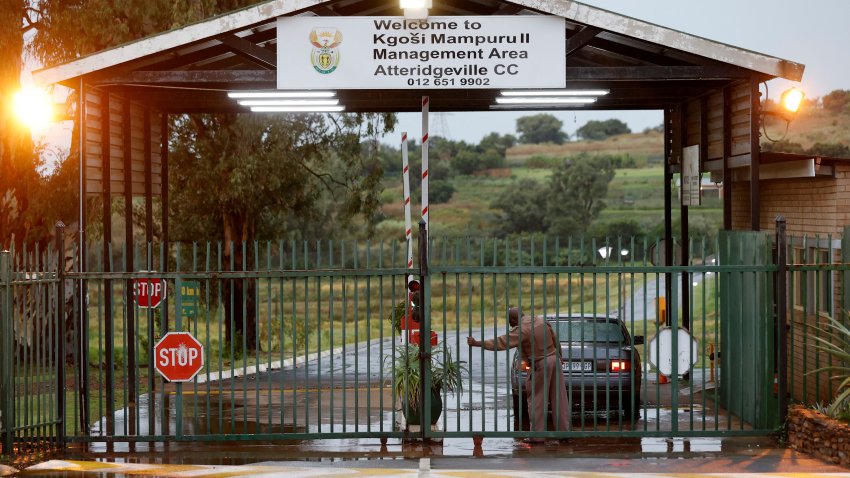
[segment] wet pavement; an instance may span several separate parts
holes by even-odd
[[[382,359],[401,346],[398,339],[388,338],[344,347],[296,365],[222,380],[183,385],[179,396],[176,384],[168,384],[161,393],[140,395],[135,406],[116,411],[113,424],[117,435],[210,435],[214,434],[351,433],[381,434],[400,430],[400,405],[389,388],[390,365]],[[595,411],[590,404],[573,417],[573,430],[580,432],[642,431],[657,432],[745,430],[748,426],[715,404],[719,397],[706,369],[693,370],[689,381],[658,384],[654,373],[645,374],[640,418],[632,423],[617,412]],[[491,336],[500,331],[491,329],[442,334],[442,338],[455,359],[465,362],[469,370],[465,375],[462,395],[449,394],[443,395],[444,411],[437,427],[444,432],[472,433],[507,432],[513,430],[513,423],[508,366],[514,351],[495,353],[465,346],[466,335]],[[108,428],[103,418],[92,426],[92,435],[97,436]]]
[[[400,413],[386,382],[387,369],[382,358],[400,344],[393,338],[346,346],[293,366],[216,381],[183,385],[179,394],[175,384],[168,384],[163,392],[141,395],[135,407],[117,411],[114,417],[117,436],[132,430],[141,435],[205,435],[209,442],[104,443],[75,444],[58,458],[22,472],[21,476],[401,476],[635,476],[645,472],[657,476],[692,476],[709,473],[719,476],[746,476],[752,473],[794,474],[831,473],[850,477],[850,470],[829,465],[781,447],[768,437],[718,437],[666,438],[617,436],[622,432],[660,434],[685,431],[697,435],[731,435],[748,427],[714,403],[717,396],[707,370],[693,370],[691,380],[658,385],[654,374],[647,374],[640,420],[631,423],[618,414],[587,414],[574,416],[573,431],[586,433],[609,432],[607,436],[531,445],[509,436],[485,438],[479,447],[470,437],[451,437],[424,442],[380,435],[399,429]],[[447,432],[511,432],[512,422],[507,370],[511,354],[471,349],[462,344],[470,330],[443,337],[457,359],[468,363],[470,372],[465,378],[463,396],[446,395],[445,410],[437,428]],[[269,441],[250,437],[254,434],[311,433],[317,439]],[[338,432],[371,434],[370,438],[328,439]],[[492,336],[499,330],[471,331],[475,336]],[[106,426],[103,419],[92,428],[95,436]],[[226,434],[236,434],[241,441],[224,441]]]
[[[850,476],[850,470],[822,462],[780,447],[769,438],[734,438],[655,439],[651,438],[575,439],[567,443],[554,442],[542,445],[529,445],[510,439],[485,439],[478,450],[471,439],[447,439],[440,443],[407,442],[390,438],[384,446],[379,440],[319,440],[268,444],[250,443],[179,443],[147,445],[137,444],[135,452],[121,445],[110,453],[96,447],[71,449],[60,458],[65,461],[50,461],[24,471],[19,476],[374,476],[554,476],[621,477],[649,473],[653,476],[747,476],[751,474],[771,474],[775,476],[812,476],[816,473],[828,473],[832,476]],[[420,472],[420,466],[427,466],[430,471]]]

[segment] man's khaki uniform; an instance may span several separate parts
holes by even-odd
[[[525,386],[529,393],[529,409],[533,431],[546,431],[546,412],[551,407],[554,423],[557,430],[570,430],[570,408],[563,379],[561,363],[560,345],[550,325],[541,317],[530,317],[523,314],[518,326],[511,328],[507,334],[491,339],[483,340],[480,345],[487,350],[498,351],[518,347],[522,358],[526,360],[531,369]]]

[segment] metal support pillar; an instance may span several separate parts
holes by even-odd
[[[102,269],[104,273],[111,273],[111,261],[112,218],[111,165],[111,115],[110,96],[108,92],[101,92],[101,123],[102,139],[105,144],[102,150],[102,220],[103,224],[102,257]],[[106,430],[108,435],[113,436],[115,432],[114,413],[115,404],[114,355],[114,328],[113,311],[112,280],[104,278],[104,331],[106,362],[105,372]]]
[[[672,138],[673,130],[672,112],[669,108],[664,110],[664,141],[665,145],[664,150],[664,257],[664,265],[671,265],[673,262],[672,212],[672,175],[671,171],[672,149]],[[665,272],[665,290],[664,295],[669,300],[671,296],[672,278],[672,274]]]
[[[428,274],[428,234],[426,221],[423,217],[419,223],[419,242],[420,292],[420,328],[419,355],[421,384],[420,389],[420,434],[423,441],[427,438],[427,430],[430,426],[431,382],[431,372],[430,368],[431,358],[431,348],[430,339],[431,329],[429,296],[430,292],[430,286]]]
[[[750,119],[750,150],[751,154],[750,169],[750,198],[751,220],[751,229],[754,231],[760,231],[760,190],[759,177],[760,155],[760,104],[759,79],[754,77],[750,83],[750,98],[751,102]]]
[[[66,312],[65,307],[66,303],[65,294],[65,265],[66,261],[65,250],[65,224],[60,220],[55,226],[57,255],[57,272],[58,284],[57,289],[56,342],[55,346],[56,354],[57,382],[57,425],[56,432],[58,448],[64,448],[66,444],[66,396],[65,389],[66,385],[65,362],[66,351],[65,346],[65,324]]]
[[[132,114],[130,100],[125,98],[123,105],[123,115],[124,119],[123,130],[124,187],[125,217],[125,229],[124,252],[125,272],[135,272],[134,241],[133,195],[132,160]],[[135,412],[136,396],[136,320],[132,285],[132,281],[124,280],[124,296],[126,323],[127,353],[127,362],[128,406],[133,408],[129,416],[129,425],[128,432],[133,436],[136,432],[136,416]]]
[[[732,146],[731,119],[732,112],[731,107],[731,88],[728,86],[723,89],[723,137],[722,141],[723,157],[723,199],[723,224],[724,230],[732,230],[732,187],[731,170],[729,166],[729,160]]]
[[[788,272],[786,222],[784,216],[778,215],[775,222],[776,226],[777,267],[776,296],[777,315],[776,322],[777,372],[779,411],[779,423],[784,424],[787,416],[788,404],[787,382],[788,378],[788,349],[787,296],[787,276]]]

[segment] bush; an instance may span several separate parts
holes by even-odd
[[[454,171],[461,175],[470,175],[481,169],[484,169],[483,162],[479,154],[473,151],[467,150],[458,152],[454,157],[450,159],[451,166]]]
[[[451,199],[455,191],[455,189],[451,182],[443,180],[436,180],[431,182],[429,189],[430,202],[434,204],[446,203]]]

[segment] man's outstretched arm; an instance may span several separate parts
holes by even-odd
[[[507,334],[491,339],[487,339],[482,341],[478,340],[473,337],[468,337],[467,340],[468,345],[474,347],[481,347],[487,350],[498,351],[504,350],[517,347],[520,343],[519,336],[519,328],[514,326]]]

